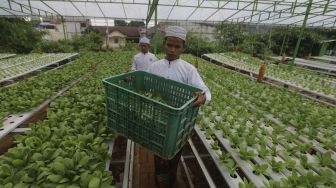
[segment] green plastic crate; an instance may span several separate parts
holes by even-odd
[[[141,71],[136,71],[119,75],[104,79],[103,82],[105,87],[107,102],[108,125],[122,135],[135,142],[151,150],[158,155],[166,159],[170,159],[174,157],[177,152],[179,152],[189,137],[195,123],[199,108],[192,107],[193,102],[196,98],[194,95],[195,92],[200,92],[201,90],[192,86],[161,77],[156,75]],[[140,94],[149,91],[159,95],[164,102],[159,102],[153,99]],[[122,79],[131,76],[131,81],[126,82]]]

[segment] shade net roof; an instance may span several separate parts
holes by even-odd
[[[157,6],[157,17],[158,21],[183,21],[206,22],[223,22],[221,21],[269,24],[275,24],[295,26],[302,26],[309,3],[309,0],[0,0],[0,16],[12,17],[17,16],[62,17],[67,20],[78,18],[83,18],[87,19],[96,18],[136,20],[154,20],[154,14],[150,14],[150,10]],[[330,27],[335,28],[336,18],[336,0],[313,0],[307,22],[307,26]]]

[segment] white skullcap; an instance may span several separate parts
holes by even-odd
[[[184,28],[177,26],[170,26],[166,29],[165,33],[166,32],[165,38],[166,37],[170,37],[168,36],[175,37],[179,38],[185,41],[186,40],[186,36],[187,32]]]
[[[144,37],[140,38],[140,39],[139,43],[146,44],[150,44],[150,40],[148,38]]]

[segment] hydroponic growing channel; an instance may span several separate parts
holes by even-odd
[[[57,65],[58,67],[58,63],[64,61],[62,60],[70,59],[78,55],[77,53],[59,53],[55,54],[52,53],[48,54],[33,54],[20,56],[13,58],[0,60],[0,83],[12,80],[25,75],[41,69],[52,65]]]

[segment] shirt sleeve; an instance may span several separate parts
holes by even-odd
[[[206,99],[205,105],[206,104],[207,104],[211,101],[211,97],[212,97],[209,89],[205,84],[196,69],[192,69],[191,72],[189,79],[188,78],[188,83],[192,85],[201,89],[203,89],[201,90],[205,93]]]
[[[131,70],[132,71],[136,71],[136,60],[134,56],[132,65]]]
[[[158,61],[158,59],[153,53],[153,60],[154,62]]]

